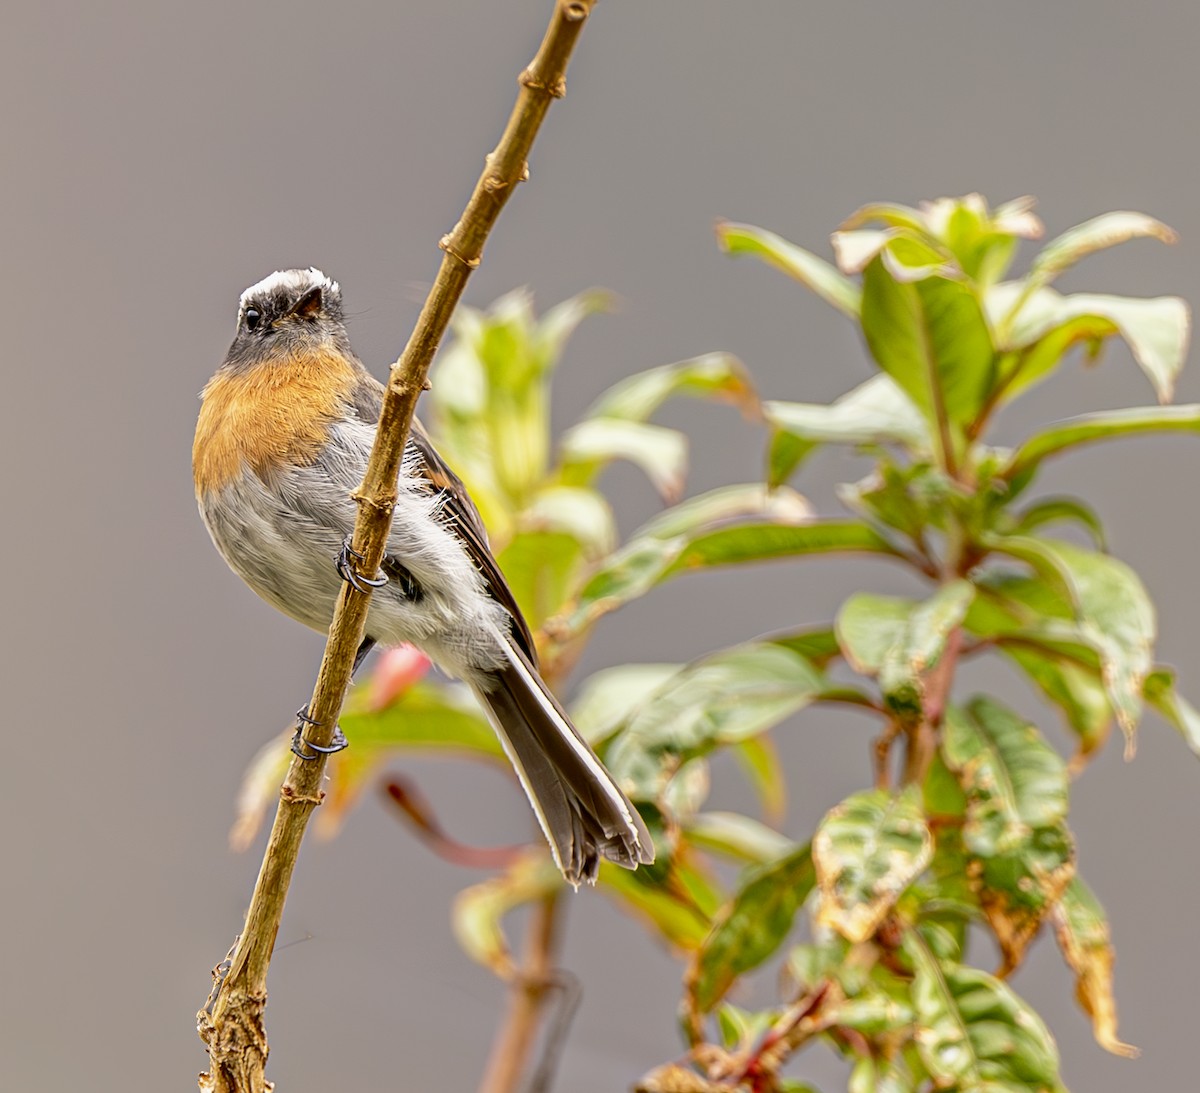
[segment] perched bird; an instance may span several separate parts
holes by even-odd
[[[569,882],[594,881],[601,856],[629,869],[654,860],[653,843],[637,811],[578,732],[539,675],[533,637],[491,552],[480,516],[460,480],[444,463],[415,419],[408,439],[386,553],[378,579],[357,574],[349,544],[357,511],[351,495],[362,479],[378,423],[384,389],[355,356],[344,325],[340,288],[321,271],[313,269],[278,271],[242,293],[235,336],[224,361],[204,389],[193,451],[194,481],[200,512],[214,543],[231,568],[265,601],[316,631],[327,632],[341,580],[375,585],[356,668],[373,645],[416,644],[445,672],[466,681],[480,700],[519,776],[561,871]],[[299,737],[292,748],[303,758],[314,758]]]

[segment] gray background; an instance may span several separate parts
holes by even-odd
[[[192,1017],[238,924],[259,858],[225,848],[235,789],[248,758],[309,692],[322,642],[261,604],[224,569],[195,514],[188,468],[197,393],[228,344],[239,290],[278,267],[316,263],[343,282],[358,351],[379,374],[401,348],[438,257],[434,242],[455,220],[545,24],[547,2],[158,3],[14,5],[0,47],[0,99],[4,104],[3,238],[6,641],[2,1052],[8,1089],[187,1089],[204,1061]],[[553,109],[525,186],[507,210],[468,297],[476,305],[528,283],[543,306],[597,284],[622,297],[620,313],[588,321],[571,345],[554,398],[559,427],[620,375],[715,348],[742,355],[768,396],[826,401],[870,374],[850,326],[779,274],[719,255],[709,227],[717,215],[759,223],[820,251],[837,222],[864,201],[983,191],[995,201],[1033,192],[1052,234],[1103,210],[1137,207],[1180,229],[1179,247],[1137,243],[1091,261],[1066,286],[1200,300],[1200,230],[1195,119],[1200,8],[1178,3],[751,2],[605,0],[582,39],[566,102]],[[474,876],[432,859],[372,800],[334,843],[306,845],[280,939],[271,979],[271,1073],[283,1089],[471,1089],[481,1068],[503,993],[460,954],[447,930],[447,901]],[[1200,818],[1200,767],[1172,732],[1150,718],[1132,766],[1111,746],[1074,787],[1073,812],[1083,871],[1111,910],[1123,1033],[1145,1051],[1133,1064],[1095,1048],[1053,944],[1043,937],[1015,985],[1051,1019],[1074,1090],[1183,1088],[1196,1050],[1194,831]],[[1140,569],[1161,609],[1161,654],[1200,695],[1192,444],[1145,440],[1065,459],[1043,478],[1043,489],[1086,491],[1110,524],[1114,549]],[[600,895],[573,897],[564,961],[587,986],[560,1078],[562,1090],[611,1091],[681,1050],[674,1026],[680,967]],[[778,626],[824,619],[851,590],[907,588],[893,568],[824,561],[680,581],[604,623],[585,667],[632,659],[683,659]],[[835,800],[866,783],[868,722],[822,712],[778,733],[796,788],[786,827],[801,836]],[[529,819],[520,798],[488,771],[409,763],[463,837],[483,842],[524,837]],[[1001,420],[1001,439],[1081,409],[1152,401],[1151,390],[1120,348],[1089,374],[1073,367]],[[763,436],[727,410],[689,406],[665,416],[695,438],[692,490],[754,477]],[[632,470],[610,475],[625,529],[654,509],[652,492]],[[832,485],[858,467],[827,454],[799,482],[821,509],[834,509]],[[845,1079],[833,1057],[817,1050],[802,1058],[802,1072],[833,1090]],[[1024,707],[1036,708],[1009,675],[974,674]],[[740,801],[731,771],[718,768],[717,803]],[[1181,399],[1200,398],[1200,372],[1183,379]]]

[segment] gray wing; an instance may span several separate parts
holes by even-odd
[[[463,483],[440,456],[419,420],[413,417],[407,447],[417,458],[418,474],[441,499],[440,512],[483,577],[488,593],[506,610],[513,620],[513,638],[533,665],[537,666],[537,654],[532,635],[501,570],[490,550],[485,526]],[[374,377],[364,372],[364,378],[354,393],[353,408],[361,419],[373,425],[378,425],[384,388]],[[388,563],[403,570],[402,559],[388,557],[385,561],[385,573]]]

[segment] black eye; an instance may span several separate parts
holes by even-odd
[[[261,317],[260,311],[256,308],[250,307],[245,310],[244,315],[244,322],[247,330],[254,331],[259,324]]]

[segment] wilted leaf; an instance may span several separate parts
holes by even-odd
[[[914,966],[912,997],[917,1016],[916,1044],[921,1058],[937,1087],[975,1093],[1045,1093],[1060,1090],[1058,1052],[1052,1037],[1039,1016],[1007,986],[984,971],[962,965],[938,961],[912,930],[905,937],[904,948]]]
[[[1176,242],[1177,236],[1167,225],[1138,212],[1118,211],[1103,214],[1070,229],[1046,245],[1031,265],[1028,279],[1040,285],[1047,283],[1088,255],[1134,238],[1155,238],[1167,244]]]
[[[1145,433],[1183,432],[1200,434],[1200,403],[1176,406],[1148,407],[1100,412],[1072,418],[1054,425],[1030,438],[1017,449],[1004,473],[1010,480],[1027,477],[1047,457],[1087,443]]]
[[[561,474],[564,485],[577,487],[590,485],[605,466],[615,460],[629,460],[645,473],[662,497],[669,502],[676,500],[682,492],[687,466],[687,439],[680,431],[639,421],[607,417],[585,419],[571,428],[561,438]]]
[[[463,890],[455,898],[452,915],[452,925],[456,938],[466,954],[504,980],[519,974],[501,924],[504,914],[517,907],[546,897],[562,888],[562,878],[548,856],[540,850],[523,856],[505,873]]]
[[[873,377],[828,405],[771,401],[763,404],[767,419],[777,432],[772,444],[781,444],[779,461],[772,457],[772,485],[782,482],[799,464],[804,455],[823,443],[860,444],[898,444],[913,452],[929,451],[930,443],[927,427],[917,407],[889,375],[881,374]],[[785,433],[790,447],[784,448],[778,438]]]
[[[1139,578],[1129,566],[1110,556],[1089,551],[1058,540],[1015,536],[995,539],[994,547],[1031,565],[1042,577],[1058,581],[1074,605],[1081,637],[1100,655],[1104,685],[1127,740],[1127,753],[1132,753],[1136,725],[1142,710],[1142,684],[1151,667],[1156,626],[1154,609]]]
[[[1000,975],[1007,975],[1019,966],[1029,944],[1039,932],[1042,923],[1054,909],[1075,872],[1074,842],[1064,823],[1032,830],[1020,846],[993,856],[976,859],[971,863],[970,876],[977,890],[980,904],[997,940],[1003,957]]]
[[[1017,966],[1024,951],[1075,872],[1073,842],[1065,826],[1068,793],[1067,772],[1061,759],[1032,726],[990,699],[974,699],[966,710],[951,706],[946,711],[942,749],[947,765],[956,772],[967,798],[967,819],[962,832],[964,844],[973,860],[969,872],[980,902],[1000,945],[1006,972]]]
[[[760,258],[808,287],[818,296],[852,318],[857,318],[861,296],[858,286],[828,263],[809,252],[768,231],[748,225],[719,221],[715,228],[719,245],[730,255],[748,254]]]
[[[657,367],[635,374],[610,387],[586,412],[585,419],[612,418],[630,421],[645,421],[669,398],[681,395],[731,403],[752,417],[758,410],[758,399],[746,368],[737,358],[725,353],[709,353],[693,359]]]
[[[908,885],[924,870],[932,857],[933,842],[925,822],[920,789],[912,785],[895,795],[880,789],[856,793],[826,814],[813,841],[813,858],[822,898],[818,921],[837,930],[851,942],[862,942],[870,938]]]
[[[1138,1049],[1118,1040],[1116,1006],[1113,994],[1113,966],[1115,956],[1104,911],[1086,884],[1077,877],[1070,882],[1053,916],[1056,936],[1064,958],[1076,975],[1076,995],[1081,1006],[1092,1018],[1095,1039],[1105,1050],[1127,1058],[1138,1057]]]
[[[865,270],[862,323],[869,349],[878,364],[910,398],[936,430],[939,446],[951,448],[944,457],[953,462],[963,453],[963,431],[983,407],[992,382],[994,355],[988,326],[978,302],[970,288],[962,282],[935,275],[912,283],[897,282],[879,259],[875,259]]]
[[[776,951],[789,933],[797,911],[807,898],[816,882],[810,848],[804,846],[750,873],[736,895],[722,910],[694,960],[687,978],[687,987],[696,1009],[702,1013],[709,1012],[721,999],[739,976],[758,966]]]
[[[1179,731],[1195,754],[1200,755],[1200,712],[1177,691],[1174,670],[1167,668],[1158,668],[1147,676],[1143,686],[1144,696],[1157,712]]]
[[[623,732],[618,735],[606,755],[610,770],[641,799],[655,799],[674,770],[687,761],[723,744],[735,743],[764,731],[817,698],[826,684],[822,675],[798,654],[769,642],[753,642],[727,649],[688,665],[637,706]]]

